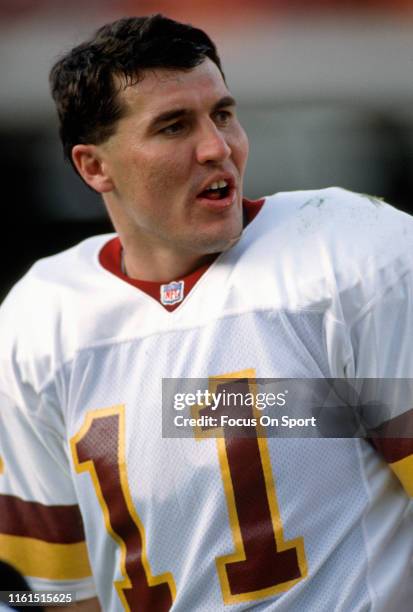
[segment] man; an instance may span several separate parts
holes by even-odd
[[[338,189],[277,194],[254,203],[242,199],[242,185],[248,146],[213,43],[202,31],[158,16],[124,19],[101,28],[93,39],[72,50],[55,65],[50,76],[65,153],[86,184],[101,194],[117,234],[92,238],[64,253],[38,262],[10,294],[2,308],[0,389],[2,397],[1,556],[18,567],[34,589],[60,593],[75,591],[82,610],[102,610],[198,611],[233,610],[321,611],[410,610],[412,594],[412,439],[376,441],[375,447],[365,439],[270,439],[255,432],[251,438],[161,437],[162,379],[203,378],[214,384],[218,378],[244,380],[251,389],[256,378],[413,378],[410,338],[413,331],[412,218],[381,202]],[[397,418],[407,426],[412,413],[407,406]]]

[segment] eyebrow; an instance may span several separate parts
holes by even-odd
[[[150,129],[154,129],[159,125],[168,122],[186,115],[190,115],[192,111],[186,108],[178,108],[160,114],[154,117],[150,123]],[[213,107],[212,110],[213,113],[220,109],[232,106],[236,106],[236,100],[231,96],[225,96],[217,101]]]

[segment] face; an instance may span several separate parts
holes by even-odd
[[[242,229],[242,183],[248,152],[248,140],[235,114],[235,104],[216,65],[207,58],[202,64],[188,71],[155,70],[146,72],[139,82],[122,90],[119,95],[127,113],[119,120],[116,131],[106,142],[99,146],[105,170],[110,180],[110,187],[104,197],[117,231],[147,250],[167,248],[176,252],[202,255],[226,250],[239,239]]]

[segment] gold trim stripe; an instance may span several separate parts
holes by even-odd
[[[49,543],[32,538],[0,534],[0,558],[13,566],[25,576],[54,580],[75,580],[87,578],[92,575],[85,543],[65,544]]]
[[[413,454],[398,461],[389,464],[389,466],[399,479],[408,495],[413,498]]]

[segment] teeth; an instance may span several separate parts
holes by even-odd
[[[226,180],[221,180],[211,183],[211,185],[207,188],[210,190],[215,190],[223,188],[225,188],[228,184]]]

